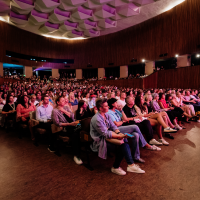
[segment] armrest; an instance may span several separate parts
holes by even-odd
[[[63,127],[56,126],[55,124],[51,124],[52,133],[56,133],[62,131],[63,129]]]
[[[34,119],[31,119],[31,127],[33,127],[39,124],[39,121]]]

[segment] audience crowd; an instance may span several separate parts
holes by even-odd
[[[14,83],[6,82],[0,86],[0,96],[1,126],[7,130],[25,125],[30,133],[34,145],[38,146],[38,139],[36,128],[45,129],[48,137],[48,150],[60,156],[58,139],[61,135],[64,138],[69,138],[69,143],[72,147],[73,153],[73,158],[76,164],[82,164],[81,155],[81,142],[80,138],[81,124],[81,120],[91,117],[90,128],[90,135],[93,141],[90,147],[92,151],[97,152],[99,157],[103,159],[107,159],[107,155],[110,150],[115,151],[115,160],[111,170],[114,174],[125,175],[126,173],[120,166],[121,161],[125,158],[128,172],[145,173],[137,163],[145,163],[140,154],[140,147],[152,151],[161,151],[161,145],[169,145],[169,139],[174,139],[174,133],[185,128],[183,122],[188,123],[191,121],[200,122],[199,118],[200,114],[200,91],[195,89],[150,89],[146,90],[131,88],[118,88],[115,86],[96,85],[85,82],[75,83],[60,79],[41,80],[33,79],[24,81],[22,80]],[[51,128],[53,124],[60,130],[56,132]],[[38,122],[34,127],[32,122],[33,119]]]

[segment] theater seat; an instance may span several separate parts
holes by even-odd
[[[34,127],[38,125],[40,123],[38,122],[40,121],[36,120],[36,113],[37,112],[33,111],[29,113],[31,122],[31,128],[34,129]],[[40,135],[41,133],[41,135],[46,133],[46,130],[41,128],[36,128],[36,130]]]
[[[83,119],[80,121],[81,125],[81,130],[80,135],[82,143],[83,142],[91,142],[93,141],[90,135],[90,127],[91,118],[92,117]]]
[[[85,150],[87,158],[87,164],[85,164],[85,167],[92,171],[93,169],[90,164],[89,152],[91,151],[90,148],[90,144],[92,144],[93,140],[90,135],[90,126],[91,118],[92,117],[83,119],[80,121],[81,125],[80,137],[81,141],[84,145],[85,146]]]
[[[57,125],[53,124],[51,126],[52,132],[53,134],[58,133],[59,135],[59,132],[63,130],[63,127],[55,126]],[[68,142],[69,141],[69,137],[65,136],[58,135],[60,136],[57,137],[60,137],[58,138],[64,142]]]

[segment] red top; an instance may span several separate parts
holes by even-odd
[[[17,115],[17,117],[25,117],[25,118],[29,117],[29,112],[37,110],[36,109],[36,108],[34,104],[32,104],[28,107],[30,108],[26,108],[20,104],[18,104],[16,109]]]
[[[162,99],[157,101],[160,102],[163,104],[164,108],[168,108],[169,107],[168,104],[167,104],[165,99]]]

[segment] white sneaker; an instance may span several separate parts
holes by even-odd
[[[154,139],[153,139],[149,141],[149,144],[154,145],[163,145],[163,144]]]
[[[165,128],[164,127],[164,132],[169,132],[167,133],[176,132],[178,131],[169,127]]]
[[[181,128],[178,124],[174,126],[179,130],[182,130],[182,126]]]
[[[158,140],[160,142],[162,142],[162,144],[168,146],[170,144],[163,138]]]
[[[135,164],[134,165],[128,166],[127,169],[128,172],[141,173],[145,173],[145,171],[140,168],[139,165]]]
[[[120,168],[113,168],[112,166],[111,171],[111,172],[116,174],[119,175],[126,175],[126,173],[123,169],[119,167]]]
[[[158,147],[154,145],[153,145],[149,148],[150,147],[146,147],[147,150],[156,151],[161,151],[161,148]]]
[[[82,160],[76,156],[74,156],[74,160],[76,164],[80,165],[83,164]]]

